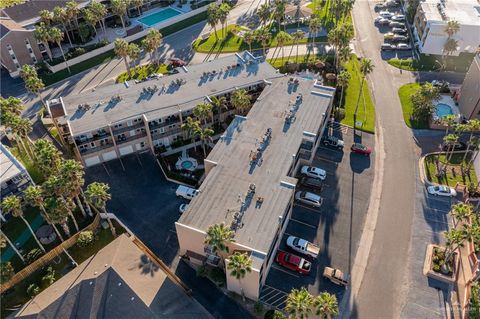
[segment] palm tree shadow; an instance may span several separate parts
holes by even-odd
[[[139,264],[138,265],[138,269],[141,269],[141,273],[144,274],[148,275],[149,274],[152,278],[159,269],[159,266],[146,255],[144,253],[140,258]]]

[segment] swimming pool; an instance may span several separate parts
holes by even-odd
[[[436,106],[435,111],[435,115],[439,118],[445,117],[445,116],[454,114],[453,113],[452,109],[449,105],[442,103],[438,103]]]
[[[182,14],[182,13],[178,11],[171,8],[166,8],[166,9],[138,19],[138,21],[148,26],[152,26],[169,19],[175,16]]]

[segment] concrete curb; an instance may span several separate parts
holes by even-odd
[[[439,184],[434,182],[429,181],[426,177],[425,170],[425,158],[428,156],[434,155],[445,154],[445,152],[430,152],[432,153],[427,153],[420,158],[419,163],[419,172],[420,178],[423,184],[428,187],[429,186],[440,186],[443,184]],[[455,151],[454,154],[457,153],[465,153],[462,151]]]

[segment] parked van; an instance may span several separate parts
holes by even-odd
[[[309,187],[321,190],[320,189],[322,188],[322,181],[318,179],[306,177],[303,177],[300,182],[304,185],[308,187]]]
[[[189,200],[193,199],[199,192],[198,190],[185,186],[181,185],[177,188],[176,192],[176,196],[182,198]]]

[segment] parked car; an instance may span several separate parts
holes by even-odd
[[[396,47],[397,47],[397,50],[411,50],[411,46],[409,44],[403,43],[398,43]]]
[[[176,196],[180,198],[184,198],[188,200],[189,200],[193,199],[197,194],[198,196],[199,191],[193,188],[188,187],[183,185],[179,185],[176,191]]]
[[[442,152],[443,151],[451,151],[453,147],[453,151],[460,151],[465,150],[467,149],[467,145],[464,143],[460,141],[458,141],[454,143],[443,142],[441,145]]]
[[[375,18],[374,22],[379,25],[388,25],[390,22],[391,21],[386,18],[380,16]]]
[[[286,242],[288,247],[289,247],[295,251],[308,256],[314,259],[316,259],[319,254],[320,250],[318,246],[311,243],[306,240],[293,236],[289,236]]]
[[[172,69],[168,71],[167,74],[170,75],[176,74],[180,72],[179,71],[178,69]]]
[[[431,83],[432,85],[437,87],[450,86],[450,83],[446,81],[442,80],[433,80]]]
[[[392,41],[397,42],[408,41],[408,37],[407,36],[395,34],[393,37]]]
[[[384,41],[392,41],[394,37],[395,34],[392,32],[387,32],[389,33],[385,33],[384,36]]]
[[[394,15],[394,14],[388,11],[380,11],[379,13],[379,17],[380,16],[384,18],[389,19],[393,17]]]
[[[405,16],[403,15],[395,15],[391,17],[392,22],[393,21],[404,22],[405,20]]]
[[[298,191],[295,195],[295,199],[300,202],[314,207],[320,207],[323,201],[323,199],[318,195],[310,192],[302,191]]]
[[[432,195],[439,196],[451,197],[455,197],[457,194],[456,190],[450,187],[441,185],[437,185],[433,186],[429,186],[427,189],[428,193]]]
[[[185,61],[178,58],[170,58],[169,60],[171,65],[175,67],[178,67],[185,66],[188,64]]]
[[[159,73],[156,73],[152,74],[148,76],[147,77],[148,80],[155,79],[159,79],[163,77],[163,74]]]
[[[311,267],[311,263],[303,258],[300,257],[293,254],[287,253],[288,252],[279,251],[276,257],[276,261],[282,266],[286,268],[290,269],[301,274],[307,275],[310,273]]]
[[[404,23],[396,21],[391,21],[390,23],[389,21],[389,26],[393,28],[393,27],[404,28],[406,27]]]
[[[399,3],[398,2],[393,0],[388,0],[390,1],[386,1],[385,4],[388,7],[394,7],[398,6]]]
[[[335,147],[339,149],[343,149],[344,145],[344,141],[334,136],[329,135],[322,137],[322,141],[325,146],[330,146]]]
[[[351,147],[351,152],[367,156],[371,154],[372,150],[371,148],[364,145],[360,143],[353,143]]]
[[[381,50],[384,51],[395,50],[396,48],[397,47],[393,44],[387,43],[383,43],[381,46]]]
[[[184,203],[180,205],[179,208],[179,213],[182,214],[185,212],[188,207],[188,204]]]
[[[325,267],[324,269],[323,276],[338,285],[345,286],[345,288],[348,284],[348,276],[338,269],[333,268],[329,267]]]
[[[380,3],[376,3],[374,7],[374,9],[379,10],[387,8],[387,6],[385,2],[378,2]]]
[[[315,178],[305,177],[300,180],[300,183],[305,186],[317,189],[321,189],[323,186],[323,181]]]
[[[325,180],[326,176],[326,171],[318,167],[308,166],[303,166],[301,169],[301,174],[302,174],[309,177],[318,179],[323,180]]]
[[[404,28],[394,27],[392,30],[393,33],[396,34],[404,35],[408,33],[406,29]]]

